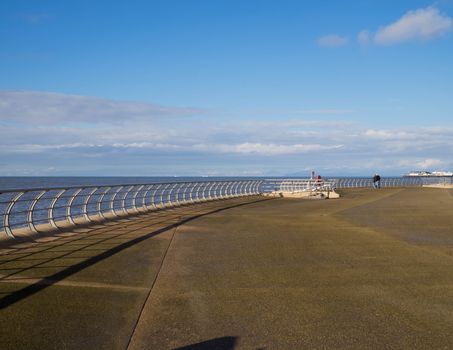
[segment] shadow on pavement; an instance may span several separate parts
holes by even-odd
[[[217,338],[190,345],[174,349],[175,350],[233,350],[237,343],[238,337],[234,337],[228,336],[230,337],[225,337]]]
[[[109,242],[109,240],[117,240],[123,236],[156,224],[148,222],[142,223],[142,227],[133,227],[132,224],[140,220],[131,219],[127,230],[118,234],[104,236],[110,231],[99,233],[100,239],[96,239],[96,234],[87,233],[81,238],[75,235],[76,239],[72,239],[59,244],[54,243],[44,249],[38,250],[39,244],[22,252],[19,248],[16,253],[5,254],[6,258],[0,262],[0,270],[8,272],[0,276],[0,282],[16,282],[12,276],[20,276],[21,272],[42,268],[45,270],[45,266],[39,266],[50,262],[59,261],[76,252],[80,252],[88,248],[92,251],[96,252],[95,245],[104,244],[110,244],[113,246],[109,249],[101,249],[100,252],[77,263],[69,264],[55,267],[63,269],[54,273],[49,273],[45,276],[40,276],[34,279],[23,288],[5,293],[0,293],[4,295],[0,300],[0,309],[3,309],[48,287],[84,269],[110,257],[134,245],[174,228],[201,217],[209,215],[226,210],[268,200],[270,199],[256,199],[251,201],[231,204],[226,206],[224,202],[220,208],[214,208],[207,207],[208,211],[187,213],[183,210],[174,209],[176,212],[169,214],[166,220],[161,219],[163,213],[155,217],[160,220],[157,224],[163,224],[164,226],[151,232],[140,235],[123,243]],[[50,253],[50,250],[56,247],[64,249],[66,244],[71,246],[66,250],[59,250],[62,254],[48,258],[43,262],[36,263],[29,266],[21,267],[20,265],[29,261],[33,261],[33,254]],[[116,226],[108,226],[107,230],[115,230]],[[8,267],[8,264],[19,264],[19,266]],[[194,206],[193,209],[201,209]],[[105,225],[101,229],[106,229]],[[12,258],[8,259],[11,254]]]

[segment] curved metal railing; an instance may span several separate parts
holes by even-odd
[[[237,180],[235,181],[212,181],[157,183],[95,186],[66,187],[58,188],[43,188],[8,190],[0,191],[0,234],[4,234],[11,238],[15,238],[15,230],[23,230],[36,233],[52,229],[56,230],[94,222],[178,206],[222,199],[260,194],[263,180]]]
[[[381,187],[393,187],[416,186],[421,186],[424,184],[420,178],[412,177],[381,177]],[[336,183],[336,188],[350,188],[369,187],[373,187],[373,183],[371,178],[337,178],[332,180]]]
[[[75,186],[52,188],[37,188],[6,190],[0,190],[0,237],[4,235],[15,238],[15,230],[24,230],[28,233],[62,229],[92,222],[97,222],[120,217],[189,204],[199,203],[214,200],[267,193],[275,191],[304,191],[308,188],[318,188],[315,180],[301,179],[251,179],[246,180],[177,182],[136,184],[86,186]],[[381,187],[421,186],[434,183],[452,184],[453,178],[385,177],[381,181]],[[323,180],[323,184],[330,189],[346,188],[373,187],[371,178],[336,178]]]
[[[268,179],[262,186],[264,192],[297,192],[330,191],[334,189],[336,185],[335,181],[328,180],[304,179]]]
[[[342,188],[360,188],[373,187],[372,179],[367,177],[360,178],[356,177],[352,177],[348,178],[335,178],[323,179],[318,183],[316,179],[270,179],[266,180],[262,187],[263,192],[283,191],[294,192],[311,190],[315,188],[325,188],[329,189]],[[440,184],[452,183],[452,178],[444,178],[439,177],[435,178],[407,177],[381,177],[381,187],[395,187],[418,186],[435,183]]]

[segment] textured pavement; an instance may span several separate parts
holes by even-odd
[[[374,190],[344,190],[340,200],[312,200],[252,198],[223,201],[175,209],[62,234],[57,239],[22,245],[0,251],[0,335],[2,349],[291,349],[299,348],[316,349],[434,349],[453,348],[453,190],[409,188]]]

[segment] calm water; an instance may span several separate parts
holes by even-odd
[[[85,186],[108,185],[142,184],[168,182],[201,181],[232,180],[237,180],[256,179],[256,177],[173,177],[0,177],[0,189],[1,190],[40,188],[54,188],[70,186]]]
[[[123,185],[132,184],[143,184],[169,182],[200,181],[235,180],[260,179],[265,179],[270,177],[173,177],[82,177],[0,177],[0,191],[4,190],[19,189],[44,188],[55,188],[71,186]],[[371,177],[340,177],[329,177],[334,178],[339,186],[344,182],[352,181],[356,179],[361,179],[369,181]],[[399,182],[403,185],[407,182],[411,182],[415,179],[397,177],[392,177],[388,178],[383,178],[384,182],[391,179]],[[423,182],[428,182],[431,180],[437,182],[441,181],[444,182],[452,183],[453,178],[434,179],[423,179]],[[302,179],[308,177],[300,177],[294,176],[288,178],[297,179]],[[272,179],[287,178],[289,177],[271,177]]]

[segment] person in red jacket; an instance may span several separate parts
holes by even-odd
[[[322,180],[321,175],[318,174],[316,177],[315,184],[316,187],[320,187],[322,183]]]

